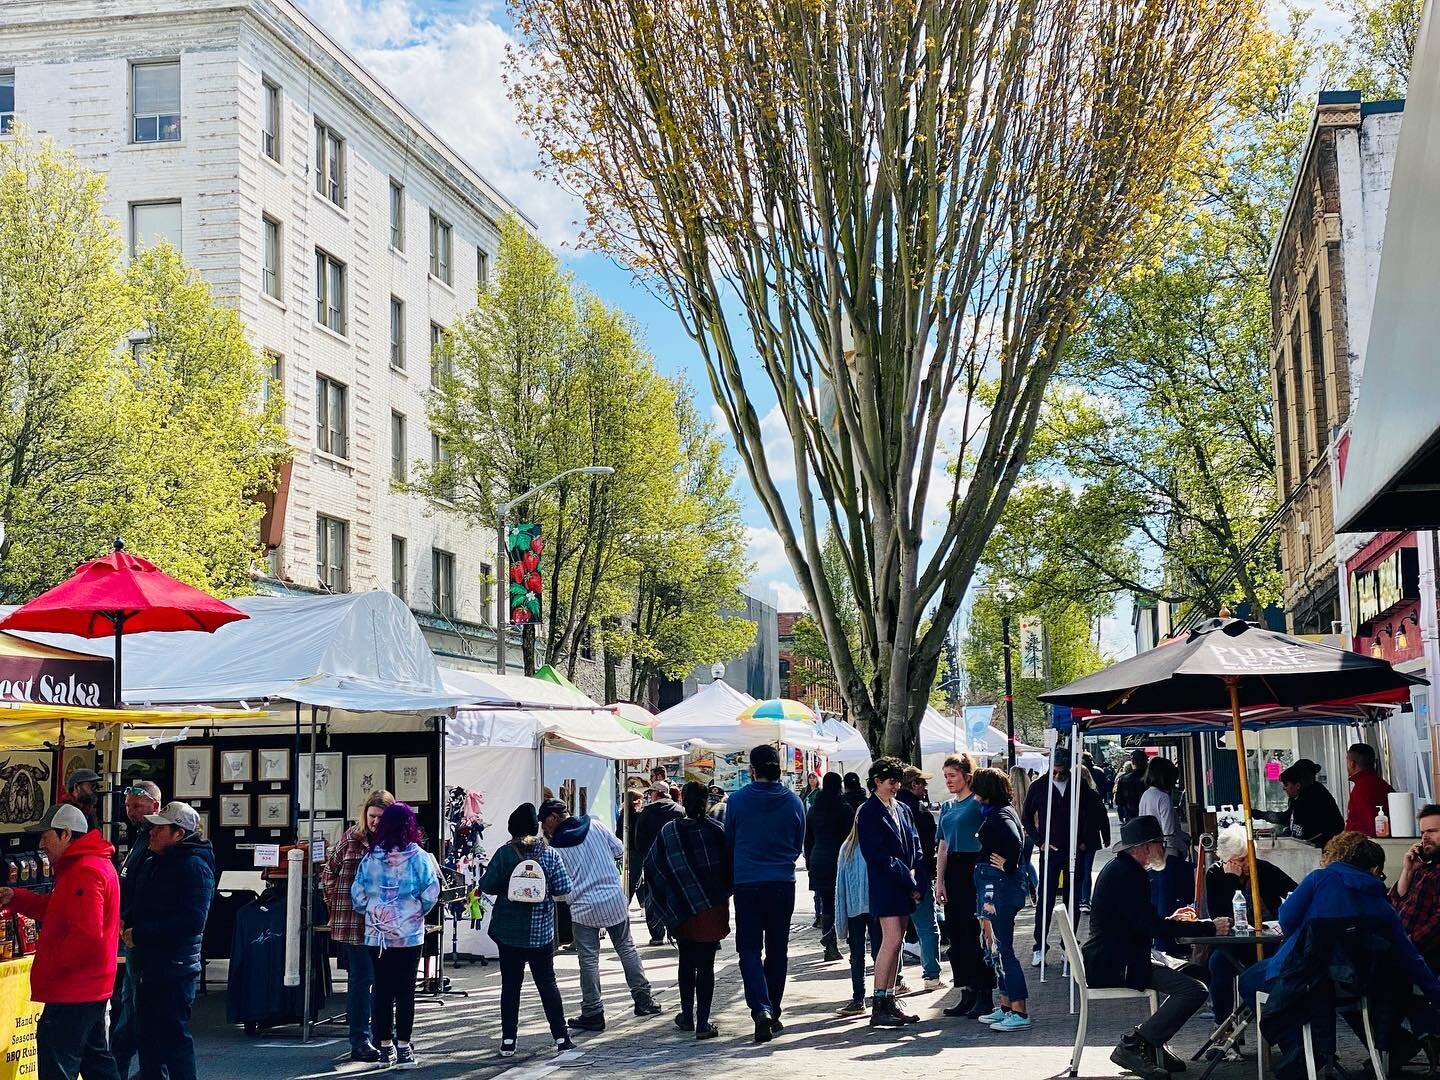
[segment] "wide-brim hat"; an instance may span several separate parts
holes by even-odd
[[[1301,783],[1316,779],[1321,771],[1321,767],[1315,762],[1308,759],[1302,758],[1297,760],[1279,774],[1280,783]]]
[[[1116,855],[1147,843],[1156,842],[1164,842],[1165,836],[1162,826],[1154,815],[1141,815],[1121,825],[1120,839],[1111,849]]]

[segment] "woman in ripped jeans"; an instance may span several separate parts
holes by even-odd
[[[977,908],[985,954],[995,972],[1000,1004],[992,1012],[977,1017],[980,1022],[1001,1033],[1028,1029],[1032,1024],[1026,1008],[1027,992],[1024,970],[1014,950],[1015,919],[1024,905],[1027,891],[1020,863],[1024,832],[1013,804],[1010,780],[999,768],[978,769],[972,780],[972,791],[982,806],[982,821],[977,835],[981,846],[975,869]]]

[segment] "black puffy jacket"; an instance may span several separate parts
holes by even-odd
[[[216,884],[216,865],[211,844],[193,834],[161,854],[151,856],[144,862],[132,887],[124,925],[133,932],[134,948],[130,950],[128,961],[147,973],[199,974],[203,934]]]

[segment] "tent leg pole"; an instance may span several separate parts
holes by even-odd
[[[1252,819],[1253,815],[1239,698],[1238,677],[1230,676],[1225,679],[1229,691],[1235,747],[1247,842],[1247,859],[1253,916],[1256,931],[1260,931],[1263,917]],[[1263,947],[1257,944],[1256,949],[1257,960],[1264,960]]]
[[[308,1043],[310,1036],[310,1007],[314,941],[311,915],[313,900],[314,874],[314,821],[316,794],[315,762],[317,734],[317,708],[312,703],[310,713],[310,786],[309,809],[309,845],[306,850],[305,869],[305,897],[301,923],[304,933],[302,956],[304,964],[303,985],[302,1043]]]
[[[1041,854],[1041,880],[1037,895],[1037,910],[1036,914],[1041,952],[1040,978],[1041,984],[1046,983],[1049,924],[1053,911],[1053,898],[1048,894],[1053,811],[1054,787],[1053,773],[1056,748],[1051,746],[1044,781],[1047,786],[1044,848]],[[1011,748],[1013,768],[1014,743],[1012,738]]]
[[[1083,727],[1077,722],[1072,722],[1071,766],[1069,790],[1071,802],[1068,866],[1066,873],[1067,910],[1071,926],[1078,933],[1078,897],[1080,886],[1075,875],[1078,859],[1078,825],[1084,767],[1082,758],[1083,744]],[[1073,975],[1067,982],[1069,1011],[1073,1014],[1075,1010],[1075,982]]]

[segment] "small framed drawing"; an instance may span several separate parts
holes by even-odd
[[[394,786],[393,793],[398,801],[414,804],[429,801],[428,784],[428,757],[414,757],[396,758],[394,762]]]
[[[222,826],[228,828],[244,828],[251,825],[251,800],[249,795],[239,794],[225,794],[220,797],[220,813]]]
[[[332,852],[344,833],[346,824],[343,818],[332,818],[316,819],[313,823],[313,833],[323,837],[326,849],[326,858]]]
[[[175,748],[174,765],[173,792],[175,799],[182,800],[212,797],[213,748],[209,746],[198,746],[180,745]]]
[[[253,755],[250,750],[222,750],[221,755],[221,783],[246,783],[253,780],[253,771],[252,767]]]
[[[340,811],[343,807],[343,780],[342,776],[343,754],[328,752],[313,755],[314,771],[313,784],[314,808],[315,812]],[[310,801],[312,796],[311,755],[303,752],[298,759],[299,766],[297,779],[300,808],[302,813],[309,813],[311,809]]]
[[[288,826],[290,822],[291,797],[287,795],[260,795],[257,799],[258,819],[256,824],[261,827],[279,828]]]
[[[196,833],[202,840],[209,840],[209,813],[202,812],[198,814],[198,819]]]
[[[346,792],[344,812],[350,820],[357,820],[352,816],[360,813],[360,808],[371,794],[386,787],[386,757],[382,755],[351,755],[346,760]]]
[[[276,749],[262,749],[258,750],[259,760],[258,780],[263,781],[282,781],[290,779],[290,750],[283,748]]]

